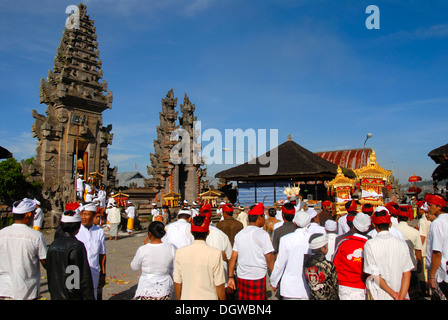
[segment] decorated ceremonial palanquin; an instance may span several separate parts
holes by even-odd
[[[127,201],[129,197],[129,195],[120,192],[112,196],[113,200],[114,199],[117,206],[118,207],[122,207],[126,208],[127,206]]]
[[[173,208],[178,206],[178,203],[181,198],[181,195],[177,193],[171,192],[168,193],[162,196],[164,204],[168,206]]]
[[[97,172],[91,172],[93,173],[89,173],[89,177],[91,184],[96,186],[98,187],[100,186],[104,176]]]
[[[379,166],[376,160],[376,155],[373,149],[369,159],[367,165],[359,169],[354,170],[356,175],[357,185],[361,191],[361,196],[359,202],[362,204],[370,203],[374,208],[384,205],[383,198],[383,188],[386,187],[390,190],[390,181],[389,179],[392,174],[392,170],[386,170]]]
[[[336,178],[325,184],[328,190],[329,195],[334,197],[335,199],[334,203],[336,211],[336,214],[341,215],[345,214],[347,212],[345,208],[345,203],[353,198],[350,197],[355,186],[355,179],[350,179],[344,175],[342,169],[338,166]]]
[[[199,194],[199,197],[202,203],[205,204],[209,204],[213,207],[218,207],[217,202],[222,193],[215,191],[214,191],[210,189],[209,190],[203,193]]]

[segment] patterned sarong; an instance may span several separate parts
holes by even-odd
[[[238,300],[266,300],[266,277],[260,279],[254,280],[250,280],[242,279],[237,277]]]

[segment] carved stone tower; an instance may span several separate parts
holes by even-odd
[[[107,91],[107,84],[105,80],[101,80],[103,76],[99,54],[95,24],[86,13],[86,5],[79,4],[76,11],[68,18],[77,19],[75,25],[71,27],[66,24],[54,61],[54,68],[48,72],[46,80],[42,79],[40,85],[40,104],[47,104],[46,116],[39,114],[36,110],[31,111],[36,123],[32,126],[33,136],[37,138],[36,157],[33,165],[35,170],[34,175],[43,183],[44,197],[50,201],[53,213],[62,211],[65,202],[74,200],[76,174],[83,174],[86,179],[90,173],[97,172],[103,176],[102,181],[106,186],[115,187],[116,168],[110,170],[108,158],[108,145],[112,143],[112,125],[103,126],[102,112],[112,107],[112,92]]]
[[[176,121],[178,117],[178,113],[175,109],[177,104],[177,98],[174,98],[173,88],[171,89],[162,100],[162,112],[159,112],[159,116],[160,124],[157,128],[157,138],[154,142],[154,153],[150,153],[151,166],[148,170],[148,174],[152,175],[153,177],[147,181],[147,185],[156,188],[158,196],[156,200],[160,201],[163,194],[171,192],[177,192],[178,190],[176,166],[172,164],[170,157],[170,151],[178,141],[171,141],[171,133],[178,128]]]
[[[187,152],[189,153],[187,157],[182,157],[187,160],[179,165],[179,182],[181,186],[180,190],[183,198],[192,201],[196,200],[200,192],[200,181],[202,176],[202,172],[200,168],[201,163],[199,157],[199,153],[201,149],[201,145],[194,140],[197,135],[195,125],[198,117],[194,116],[195,106],[196,105],[191,103],[186,93],[185,95],[183,104],[179,105],[183,116],[179,120],[182,129],[189,133],[185,136],[187,137],[182,136],[182,139],[187,138],[190,140],[185,142],[189,145],[182,153]]]
[[[170,193],[178,194],[183,199],[191,202],[196,200],[201,189],[201,179],[206,173],[205,169],[201,169],[202,162],[199,156],[201,146],[193,140],[196,135],[195,128],[196,117],[194,115],[195,105],[191,103],[187,95],[185,93],[184,102],[180,106],[182,115],[179,119],[180,126],[175,123],[178,118],[178,113],[175,109],[177,104],[177,98],[174,98],[173,88],[171,89],[162,101],[162,112],[159,112],[160,124],[157,128],[157,138],[154,142],[154,153],[150,153],[151,168],[148,165],[148,174],[152,176],[150,179],[146,180],[146,186],[151,187],[156,189],[157,193],[156,202],[163,203],[163,195]],[[173,152],[173,148],[177,149],[177,153]]]

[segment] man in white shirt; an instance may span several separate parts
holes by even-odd
[[[309,287],[305,279],[303,271],[304,255],[310,253],[308,240],[311,235],[308,230],[311,220],[309,214],[303,211],[298,211],[293,220],[297,227],[296,231],[284,235],[280,240],[279,250],[270,279],[271,287],[276,290],[280,283],[280,294],[285,300],[289,299],[308,300],[309,296]]]
[[[166,228],[166,235],[162,238],[162,242],[167,242],[172,244],[178,249],[184,246],[192,244],[193,240],[194,240],[191,234],[191,211],[188,209],[180,209],[178,212],[178,220],[174,222],[167,225]]]
[[[83,179],[83,175],[78,175],[76,187],[77,189],[77,197],[79,200],[83,200],[84,192],[84,185],[85,181]]]
[[[86,185],[85,183],[84,198],[84,202],[88,203],[93,201],[95,197],[95,191],[91,184],[90,185],[90,180]]]
[[[259,203],[255,206],[252,206],[249,211],[249,225],[235,235],[232,257],[229,262],[229,274],[228,287],[234,291],[238,286],[238,300],[262,300],[266,299],[266,277],[267,269],[272,270],[274,265],[273,247],[268,233],[262,228],[265,223],[265,215],[263,203]],[[235,269],[237,263],[237,280],[234,279]]]
[[[422,263],[423,267],[421,272],[419,274],[419,279],[422,293],[425,295],[428,295],[427,276],[427,270],[425,266],[426,264],[426,249],[427,241],[426,243],[427,236],[429,232],[431,223],[437,217],[430,213],[428,205],[426,201],[420,201],[417,203],[418,209],[418,215],[420,218],[418,222],[418,228],[422,244]]]
[[[8,299],[23,300],[30,300],[37,299],[39,295],[40,285],[40,262],[44,268],[47,254],[47,248],[45,240],[41,232],[35,230],[30,227],[34,220],[34,212],[36,205],[34,200],[25,198],[21,201],[18,201],[13,204],[13,211],[14,223],[10,226],[4,228],[0,230],[0,300]]]
[[[106,203],[106,195],[105,186],[103,185],[101,185],[98,190],[97,195],[94,199],[93,202],[95,202],[97,205],[100,215],[100,225],[102,225],[103,221],[103,217],[106,207],[105,209]]]
[[[118,241],[118,236],[119,226],[121,222],[121,213],[119,207],[118,209],[115,203],[114,203],[112,207],[113,208],[108,209],[107,212],[107,220],[109,223],[110,229],[109,233],[110,237],[110,241],[113,238]]]
[[[397,210],[396,213],[398,223],[396,226],[397,229],[401,231],[410,250],[410,254],[412,261],[414,265],[414,268],[411,272],[411,282],[409,291],[410,299],[413,300],[418,298],[419,289],[418,274],[423,268],[422,259],[422,244],[420,235],[418,230],[412,227],[408,224],[409,216],[407,211]]]
[[[41,203],[38,200],[34,199],[36,206],[34,217],[33,228],[39,232],[43,225],[43,212],[41,208],[40,207]]]
[[[194,218],[191,224],[190,230],[194,237],[192,244],[183,247],[176,251],[174,266],[173,278],[176,296],[180,300],[225,300],[225,280],[224,271],[222,267],[222,255],[221,251],[215,248],[208,246],[205,241],[208,236],[210,219],[201,214]]]
[[[222,231],[216,227],[212,225],[211,221],[212,217],[212,212],[210,204],[206,204],[200,208],[198,215],[205,215],[210,221],[209,229],[209,233],[206,239],[206,244],[211,247],[218,249],[222,252],[222,262],[225,275],[225,285],[227,288],[228,276],[228,260],[230,260],[232,253],[232,246],[228,236]],[[194,217],[191,218],[194,219]]]
[[[337,235],[337,222],[331,219],[328,219],[325,223],[325,227],[326,233],[328,237],[328,251],[326,255],[326,259],[329,261],[332,261],[332,257],[335,250],[336,243],[335,242]]]
[[[399,300],[408,299],[408,292],[411,276],[411,270],[414,268],[406,242],[390,234],[389,229],[391,226],[391,217],[387,208],[379,205],[372,216],[372,222],[378,233],[375,238],[368,240],[364,246],[364,264],[363,271],[369,275],[366,281],[367,297],[374,300]]]
[[[191,210],[192,215],[192,219],[196,216],[200,214],[199,210],[197,208],[198,205],[197,204],[194,200],[192,203]]]
[[[79,241],[83,242],[86,249],[94,287],[95,298],[99,300],[102,296],[97,294],[100,292],[105,284],[106,270],[106,253],[105,238],[103,229],[93,224],[93,219],[96,212],[96,205],[93,203],[83,205],[80,209],[81,219],[81,226],[76,237]]]
[[[128,206],[125,210],[125,212],[127,216],[127,231],[131,237],[133,233],[135,214],[135,208],[134,204],[130,201],[128,201]]]
[[[308,226],[308,231],[310,234],[319,233],[326,234],[326,231],[324,227],[320,226],[319,221],[319,216],[317,212],[314,208],[311,208],[307,210],[308,215],[309,214],[311,221],[309,228]]]
[[[428,271],[428,284],[431,289],[435,290],[440,289],[442,293],[445,297],[448,297],[448,276],[447,272],[448,254],[448,215],[446,212],[447,201],[440,195],[436,194],[426,197],[430,212],[436,216],[436,218],[431,224],[427,239],[426,256],[426,264]]]
[[[160,211],[157,207],[157,205],[154,201],[152,204],[151,214],[153,218],[153,221],[163,221],[163,218]]]

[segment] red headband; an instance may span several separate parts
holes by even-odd
[[[194,219],[192,220],[191,225],[191,231],[194,232],[205,232],[209,231],[210,219],[206,217],[204,220],[204,221],[201,226],[196,226],[194,223]],[[199,214],[202,215],[204,214]]]
[[[348,208],[346,208],[347,212],[353,211],[357,211],[357,203],[353,200],[351,200]],[[346,204],[347,206],[347,203]]]
[[[208,210],[211,211],[211,204],[208,203],[204,204],[200,209],[201,214],[204,210]]]
[[[390,214],[388,213],[384,216],[376,216],[376,212],[375,212],[372,217],[372,221],[375,225],[382,224],[390,224],[391,222]]]
[[[357,214],[348,213],[347,216],[346,220],[349,221],[353,221],[356,215]]]
[[[331,206],[331,202],[328,200],[324,201],[323,201],[321,205],[324,206]]]
[[[262,203],[258,203],[253,209],[248,212],[249,215],[260,215],[264,214],[264,205]]]
[[[291,209],[287,210],[289,209],[286,209],[283,205],[281,209],[282,213],[291,215],[295,215],[295,208]]]
[[[431,195],[427,197],[427,201],[429,204],[438,205],[436,206],[446,207],[447,203],[445,199],[438,195]]]
[[[394,202],[390,202],[385,205],[385,206],[389,211],[390,213],[395,215],[399,215],[399,211],[400,211],[398,204]]]
[[[225,212],[233,212],[233,210],[234,210],[232,205],[230,204],[226,204],[222,206],[222,211]]]

